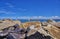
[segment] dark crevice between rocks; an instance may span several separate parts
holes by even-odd
[[[49,36],[43,36],[45,35],[38,33],[40,32],[36,32],[36,33],[30,36],[25,37],[25,39],[51,39],[51,37]]]
[[[7,35],[5,36],[0,36],[0,39],[3,39],[7,37]]]

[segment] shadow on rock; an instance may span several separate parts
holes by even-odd
[[[49,36],[43,36],[45,35],[38,33],[40,32],[36,32],[36,33],[32,35],[25,38],[26,39],[51,39],[51,37]]]

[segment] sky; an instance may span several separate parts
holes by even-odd
[[[60,16],[60,0],[0,0],[0,17],[13,17],[26,16],[48,16],[46,17],[55,16]]]

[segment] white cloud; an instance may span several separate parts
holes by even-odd
[[[60,19],[60,17],[54,17],[56,16],[52,17],[51,15],[51,17],[39,16],[31,16],[33,17],[25,16],[22,16],[18,17],[4,17],[2,18],[7,18],[18,19]]]
[[[10,11],[6,11],[0,10],[0,13],[5,14],[15,14],[15,13]]]

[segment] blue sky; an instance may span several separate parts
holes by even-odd
[[[0,0],[0,17],[13,17],[26,16],[48,16],[46,17],[55,16],[60,16],[60,0]]]

